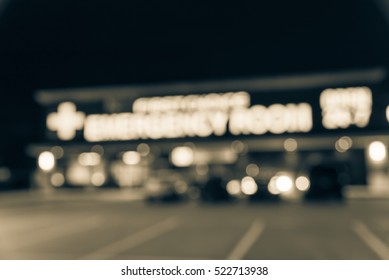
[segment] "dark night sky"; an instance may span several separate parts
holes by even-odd
[[[33,92],[39,89],[188,80],[255,76],[341,69],[349,69],[388,65],[389,31],[381,13],[371,0],[263,1],[180,1],[138,1],[33,0],[11,0],[0,14],[0,91],[3,97],[0,106],[0,125],[7,131],[0,141],[3,156],[10,146],[21,148],[26,142],[39,140],[39,108],[33,101]]]

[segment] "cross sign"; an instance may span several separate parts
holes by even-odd
[[[58,138],[62,140],[70,140],[74,138],[77,130],[81,130],[84,124],[85,114],[82,112],[77,112],[75,103],[70,102],[64,102],[60,104],[59,103],[57,111],[59,112],[50,113],[47,117],[46,123],[49,130],[53,131],[57,131]]]

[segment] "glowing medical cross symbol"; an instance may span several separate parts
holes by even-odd
[[[49,130],[53,131],[57,131],[58,138],[62,140],[70,140],[74,138],[76,134],[76,131],[82,129],[84,124],[85,114],[82,112],[77,112],[75,104],[71,102],[64,102],[58,105],[58,113],[50,113],[47,118],[46,123]]]

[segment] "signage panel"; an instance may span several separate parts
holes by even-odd
[[[111,101],[101,100],[99,104],[86,103],[78,104],[68,101],[57,104],[47,116],[46,123],[50,135],[64,141],[83,139],[90,142],[140,140],[151,139],[171,139],[215,137],[254,135],[266,135],[321,133],[361,131],[378,129],[382,130],[389,128],[387,119],[389,99],[382,95],[375,95],[370,87],[359,87],[331,88],[314,90],[288,91],[274,93],[239,91],[208,93],[179,94],[141,97],[135,99],[123,98],[114,101],[121,104],[120,110],[110,110],[106,103]]]

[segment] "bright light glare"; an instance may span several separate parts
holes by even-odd
[[[310,186],[310,182],[308,178],[305,176],[299,176],[296,180],[295,182],[296,186],[297,189],[301,191],[306,191],[308,190]]]
[[[83,166],[95,166],[99,164],[101,159],[101,157],[98,153],[94,152],[85,153],[87,152],[83,153],[81,153],[78,157],[78,162]]]
[[[252,177],[247,176],[243,178],[241,184],[241,188],[242,192],[246,195],[252,195],[256,193],[258,189],[258,187],[255,181]]]
[[[139,153],[134,151],[128,151],[124,153],[122,158],[124,163],[128,165],[135,165],[140,163],[141,159],[141,157]]]
[[[227,183],[226,188],[227,192],[231,195],[239,195],[240,193],[240,181],[238,180],[232,180]]]
[[[369,156],[373,162],[381,162],[386,158],[387,150],[386,152],[386,147],[383,142],[378,141],[374,141],[369,145],[368,152]]]
[[[276,176],[272,177],[268,184],[268,190],[271,194],[276,195],[280,194],[280,192],[276,185],[276,181],[278,177],[279,176]]]
[[[290,177],[285,175],[281,175],[276,179],[275,184],[277,188],[280,192],[287,192],[292,188],[293,184],[293,183]]]
[[[178,167],[186,167],[192,165],[192,164],[194,160],[194,153],[191,147],[183,146],[181,147],[177,147],[172,150],[171,155],[171,160],[174,165]]]
[[[92,174],[91,178],[91,182],[94,186],[98,187],[102,186],[105,182],[105,175],[101,172],[96,172]]]
[[[53,186],[58,187],[62,186],[64,184],[65,180],[64,175],[62,173],[56,172],[58,173],[55,173],[51,176],[50,181]]]
[[[49,171],[53,169],[55,165],[55,158],[53,154],[53,153],[46,151],[40,154],[38,158],[38,166],[44,171]]]

